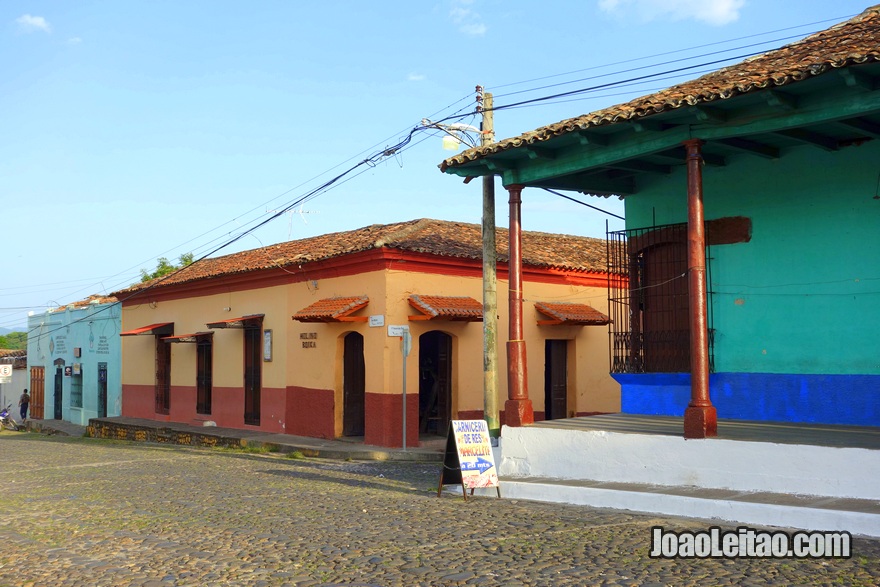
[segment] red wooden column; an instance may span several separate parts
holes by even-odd
[[[508,363],[508,399],[505,403],[504,423],[513,427],[534,423],[533,405],[528,396],[526,358],[526,348],[523,331],[522,261],[521,236],[521,199],[522,185],[505,186],[509,193],[509,258],[508,262],[509,292],[509,339],[507,343]]]
[[[684,414],[684,438],[689,439],[699,439],[717,436],[717,411],[712,405],[709,393],[709,365],[705,242],[705,228],[703,204],[702,168],[703,160],[701,152],[702,141],[698,139],[684,141],[687,153],[688,229],[687,255],[688,259],[688,274],[691,381],[691,401]]]

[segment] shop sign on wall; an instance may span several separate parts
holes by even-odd
[[[317,336],[317,332],[304,332],[300,333],[300,337],[302,344],[302,348],[316,348],[317,346],[316,342]]]

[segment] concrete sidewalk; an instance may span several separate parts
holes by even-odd
[[[235,446],[266,449],[283,453],[301,452],[304,456],[345,460],[379,460],[425,462],[442,462],[445,445],[445,438],[433,436],[422,438],[419,447],[397,448],[381,447],[363,444],[363,438],[324,439],[210,426],[197,426],[180,423],[121,417],[91,419],[88,427],[60,420],[29,419],[25,424],[28,431],[69,436],[93,436],[124,439],[135,441],[153,439],[161,443],[209,446]],[[208,442],[193,442],[192,439],[208,439]],[[93,434],[98,429],[102,434]],[[180,439],[190,439],[182,443]]]

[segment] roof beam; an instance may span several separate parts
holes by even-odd
[[[605,146],[608,144],[608,140],[607,136],[596,133],[581,130],[575,132],[581,145],[585,145]]]
[[[606,173],[584,173],[558,177],[542,183],[537,187],[545,187],[553,189],[569,190],[592,195],[603,195],[607,194],[620,195],[630,195],[636,193],[635,183],[631,175],[613,177]]]
[[[796,109],[798,104],[797,98],[788,94],[775,90],[769,90],[765,96],[767,104],[772,107],[787,111],[792,111]]]
[[[658,121],[652,120],[640,119],[632,122],[632,127],[637,133],[648,132],[661,132],[667,129],[668,125]]]
[[[621,170],[652,173],[664,175],[669,175],[671,172],[671,166],[663,165],[652,163],[642,160],[628,160],[610,164],[609,163],[608,167]]]
[[[836,69],[837,71],[845,81],[846,85],[853,88],[857,88],[869,91],[873,91],[877,89],[877,82],[876,78],[858,70],[854,70],[852,67]]]
[[[875,123],[862,118],[855,118],[851,119],[841,120],[838,123],[866,134],[867,135],[874,138],[880,138],[880,124]]]
[[[652,157],[657,157],[672,161],[681,165],[685,165],[686,161],[684,152],[679,150],[673,151],[666,151],[653,154]],[[721,167],[726,166],[726,160],[724,157],[703,151],[701,155],[704,161],[707,165]]]
[[[775,133],[806,144],[817,146],[827,151],[837,151],[839,147],[837,140],[827,136],[800,128],[792,128],[794,129],[780,130]]]
[[[725,139],[719,139],[717,142],[740,151],[756,155],[769,159],[778,159],[780,156],[780,151],[775,147],[747,139],[737,138],[729,138]]]
[[[697,119],[702,122],[717,123],[722,123],[727,121],[727,114],[719,109],[706,106],[697,106],[692,108],[695,111]]]
[[[488,159],[484,159],[485,164],[488,169],[493,172],[501,172],[508,171],[516,169],[516,165],[511,161],[504,160],[498,159],[490,159],[486,158]]]
[[[529,146],[525,149],[530,159],[554,159],[556,156],[556,152],[552,150],[545,147]]]

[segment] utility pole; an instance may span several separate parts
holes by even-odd
[[[484,346],[483,350],[484,376],[484,416],[491,436],[497,438],[500,434],[500,424],[498,398],[497,347],[497,271],[494,175],[483,176],[482,247],[483,269],[483,326]],[[476,86],[478,104],[477,109],[482,113],[481,134],[481,147],[494,142],[494,127],[493,94],[483,92],[483,86]]]

